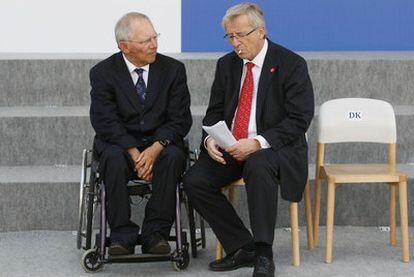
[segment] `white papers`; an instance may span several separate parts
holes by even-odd
[[[225,122],[223,121],[219,121],[219,122],[212,126],[202,126],[202,127],[215,141],[222,149],[224,149],[231,146],[237,142],[233,135],[228,128]]]

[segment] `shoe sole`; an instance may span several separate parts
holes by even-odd
[[[211,271],[218,272],[231,271],[244,267],[252,267],[254,266],[254,262],[251,262],[247,263],[241,264],[235,267],[229,268],[213,268],[209,267],[210,272]]]
[[[145,251],[145,254],[158,254],[156,255],[163,254],[169,254],[171,251],[171,247],[166,245],[159,245],[161,246],[156,246],[152,248],[147,251]],[[144,251],[143,252],[144,254]]]

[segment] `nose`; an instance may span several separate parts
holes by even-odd
[[[241,44],[240,40],[236,37],[233,37],[230,41],[231,45],[235,48],[238,48]]]
[[[156,48],[157,46],[157,38],[153,38],[155,37],[151,38],[150,43],[150,47],[152,48]]]

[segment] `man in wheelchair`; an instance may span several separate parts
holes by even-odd
[[[143,241],[142,252],[152,254],[166,254],[171,251],[168,241],[171,227],[175,219],[175,188],[186,166],[183,139],[190,129],[192,122],[190,110],[190,97],[186,81],[185,67],[181,62],[157,53],[157,40],[159,36],[148,17],[140,13],[127,13],[116,23],[115,36],[120,51],[95,65],[90,71],[91,93],[90,120],[95,131],[94,148],[99,160],[99,173],[105,185],[107,200],[106,204],[108,221],[111,230],[108,254],[113,255],[124,255],[133,253],[140,227],[131,220],[131,210],[127,184],[128,180],[138,178],[152,183],[152,194],[146,206],[141,233]]]

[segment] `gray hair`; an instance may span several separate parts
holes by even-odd
[[[222,26],[224,30],[226,30],[226,26],[228,22],[233,20],[237,17],[241,15],[246,15],[248,18],[252,27],[256,28],[259,27],[265,27],[265,24],[264,17],[263,13],[258,5],[253,3],[243,3],[236,5],[229,8],[224,16],[222,20]]]
[[[147,20],[151,22],[149,18],[144,14],[136,12],[131,12],[122,16],[118,21],[115,26],[115,39],[119,46],[120,41],[125,40],[131,40],[132,38],[133,33],[132,28],[132,23],[137,20]]]

